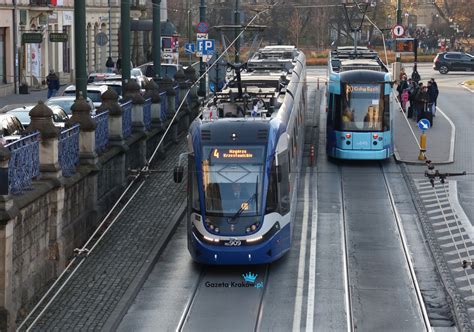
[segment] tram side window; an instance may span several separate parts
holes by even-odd
[[[390,99],[389,95],[385,95],[384,98],[384,103],[383,122],[383,130],[386,131],[390,130],[390,114],[391,110],[390,105]]]
[[[280,212],[282,216],[288,213],[290,209],[289,174],[289,165],[290,163],[288,159],[288,155],[285,153],[281,153],[278,157],[279,162],[281,171],[281,180],[279,183],[279,194]]]
[[[188,169],[190,180],[189,184],[190,183],[192,187],[191,196],[191,205],[193,210],[196,211],[200,211],[199,196],[199,194],[197,180],[196,168],[195,159],[193,155],[189,155],[189,164]]]
[[[276,173],[275,161],[273,161],[270,172],[269,179],[269,183],[266,204],[266,213],[269,213],[278,211],[278,196]]]

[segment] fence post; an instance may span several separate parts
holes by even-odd
[[[140,88],[138,84],[133,80],[131,80],[126,84],[125,89],[124,100],[129,101],[127,100],[132,100],[132,125],[133,131],[144,132],[145,128],[143,118],[143,106],[145,99],[141,96],[140,92]]]
[[[53,114],[52,110],[44,104],[44,102],[40,100],[36,106],[32,108],[29,113],[31,120],[30,124],[27,129],[27,132],[39,131],[41,139],[39,149],[40,171],[42,178],[49,179],[59,179],[62,175],[62,171],[59,164],[59,137],[60,129],[55,127],[52,120]]]
[[[145,86],[146,91],[144,97],[145,98],[151,98],[152,103],[151,108],[151,114],[152,128],[163,129],[163,125],[161,119],[161,102],[158,85],[152,80],[149,80]]]
[[[173,88],[173,83],[172,79],[166,76],[160,81],[160,90],[165,92],[166,94],[167,116],[167,120],[171,121],[175,114],[176,110],[175,99],[176,93]],[[172,122],[171,127],[167,135],[172,142],[177,143],[177,135],[178,131],[177,124],[177,118],[174,119],[176,120]]]
[[[5,148],[0,142],[0,196],[7,195],[9,194],[9,189],[8,166],[10,158],[10,153],[9,149]]]
[[[118,97],[117,93],[110,88],[101,96],[102,102],[101,106],[100,106],[97,111],[100,112],[107,110],[109,111],[109,140],[111,145],[121,146],[124,145],[122,125],[122,115],[123,111],[118,102]]]
[[[97,165],[98,159],[95,147],[96,147],[95,136],[96,123],[91,117],[91,109],[89,105],[82,96],[79,96],[71,107],[72,112],[72,116],[67,123],[72,126],[77,123],[80,125],[79,144],[79,153],[80,163],[86,165]]]

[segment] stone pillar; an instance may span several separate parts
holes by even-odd
[[[168,112],[168,119],[171,121],[175,114],[176,110],[175,99],[176,93],[173,87],[173,81],[169,77],[165,77],[162,81],[162,88],[166,93]],[[170,139],[174,144],[178,143],[178,126],[179,116],[176,116],[175,120],[171,122],[171,127],[168,133]]]
[[[198,90],[197,85],[195,85],[190,89],[190,93],[191,97],[190,98],[191,102],[189,106],[190,110],[192,114],[197,114],[198,112],[199,107],[198,94],[197,95]],[[188,66],[184,71],[185,76],[190,85],[194,84],[198,78],[196,72],[192,66]]]
[[[179,111],[181,113],[179,125],[179,131],[187,131],[189,127],[190,117],[190,111],[186,100],[182,100],[187,98],[186,97],[188,90],[189,85],[186,81],[186,77],[183,70],[179,70],[175,75],[175,81],[177,82],[179,89],[179,105],[176,105],[177,109],[181,105],[182,105]]]
[[[91,109],[89,105],[82,96],[79,96],[71,107],[72,113],[72,117],[68,120],[68,124],[71,126],[78,123],[80,125],[79,148],[80,146],[80,163],[84,165],[91,165],[96,166],[98,163],[98,157],[95,148],[96,148],[95,135],[96,123],[91,117]]]
[[[32,108],[29,113],[31,120],[30,124],[27,129],[27,132],[39,131],[40,133],[41,141],[39,147],[39,156],[41,177],[47,179],[58,179],[63,175],[59,163],[59,137],[60,129],[55,127],[52,120],[53,114],[52,110],[44,104],[44,102],[40,100],[36,106]]]
[[[143,106],[145,99],[141,96],[140,91],[140,86],[134,80],[130,80],[124,87],[125,92],[124,97],[125,100],[132,100],[132,125],[133,131],[144,132],[145,128],[143,118]]]
[[[9,194],[8,187],[8,166],[10,158],[10,153],[9,149],[5,148],[0,142],[0,195],[7,195]]]
[[[111,145],[120,146],[124,145],[122,125],[122,109],[118,103],[118,97],[117,93],[110,88],[101,96],[102,102],[101,106],[97,110],[97,112],[109,111],[109,141]]]
[[[152,103],[151,108],[151,114],[152,128],[163,129],[163,124],[161,120],[161,100],[159,92],[159,88],[157,84],[153,80],[149,80],[145,86],[146,91],[144,95],[144,99],[151,98]]]

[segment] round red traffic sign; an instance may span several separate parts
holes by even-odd
[[[206,22],[199,22],[196,26],[196,32],[199,33],[208,33],[209,28],[209,24]]]
[[[404,36],[405,32],[405,29],[403,25],[395,25],[392,29],[392,33],[394,37],[400,37]]]

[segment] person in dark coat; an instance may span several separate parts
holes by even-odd
[[[119,74],[121,71],[121,58],[118,58],[116,62],[116,69]]]
[[[421,118],[426,118],[425,111],[426,113],[429,101],[429,96],[427,87],[420,83],[420,88],[418,93],[416,97],[416,101],[415,102],[417,110],[416,112],[417,116],[416,118],[418,122]]]
[[[437,83],[434,78],[433,79],[432,77],[430,81],[433,86],[435,97],[434,104],[435,109],[437,105],[437,99],[439,95],[439,91]]]
[[[107,73],[112,73],[114,68],[114,64],[115,66],[113,59],[112,61],[112,57],[109,56],[107,60],[105,65],[106,67]]]
[[[436,100],[438,95],[438,91],[434,84],[433,85],[432,81],[428,81],[428,89],[427,89],[429,97],[429,105],[431,113],[435,116],[436,110]]]
[[[46,78],[48,90],[47,98],[49,99],[50,97],[55,96],[60,86],[59,82],[59,78],[54,71],[54,70],[51,69],[49,74]]]

